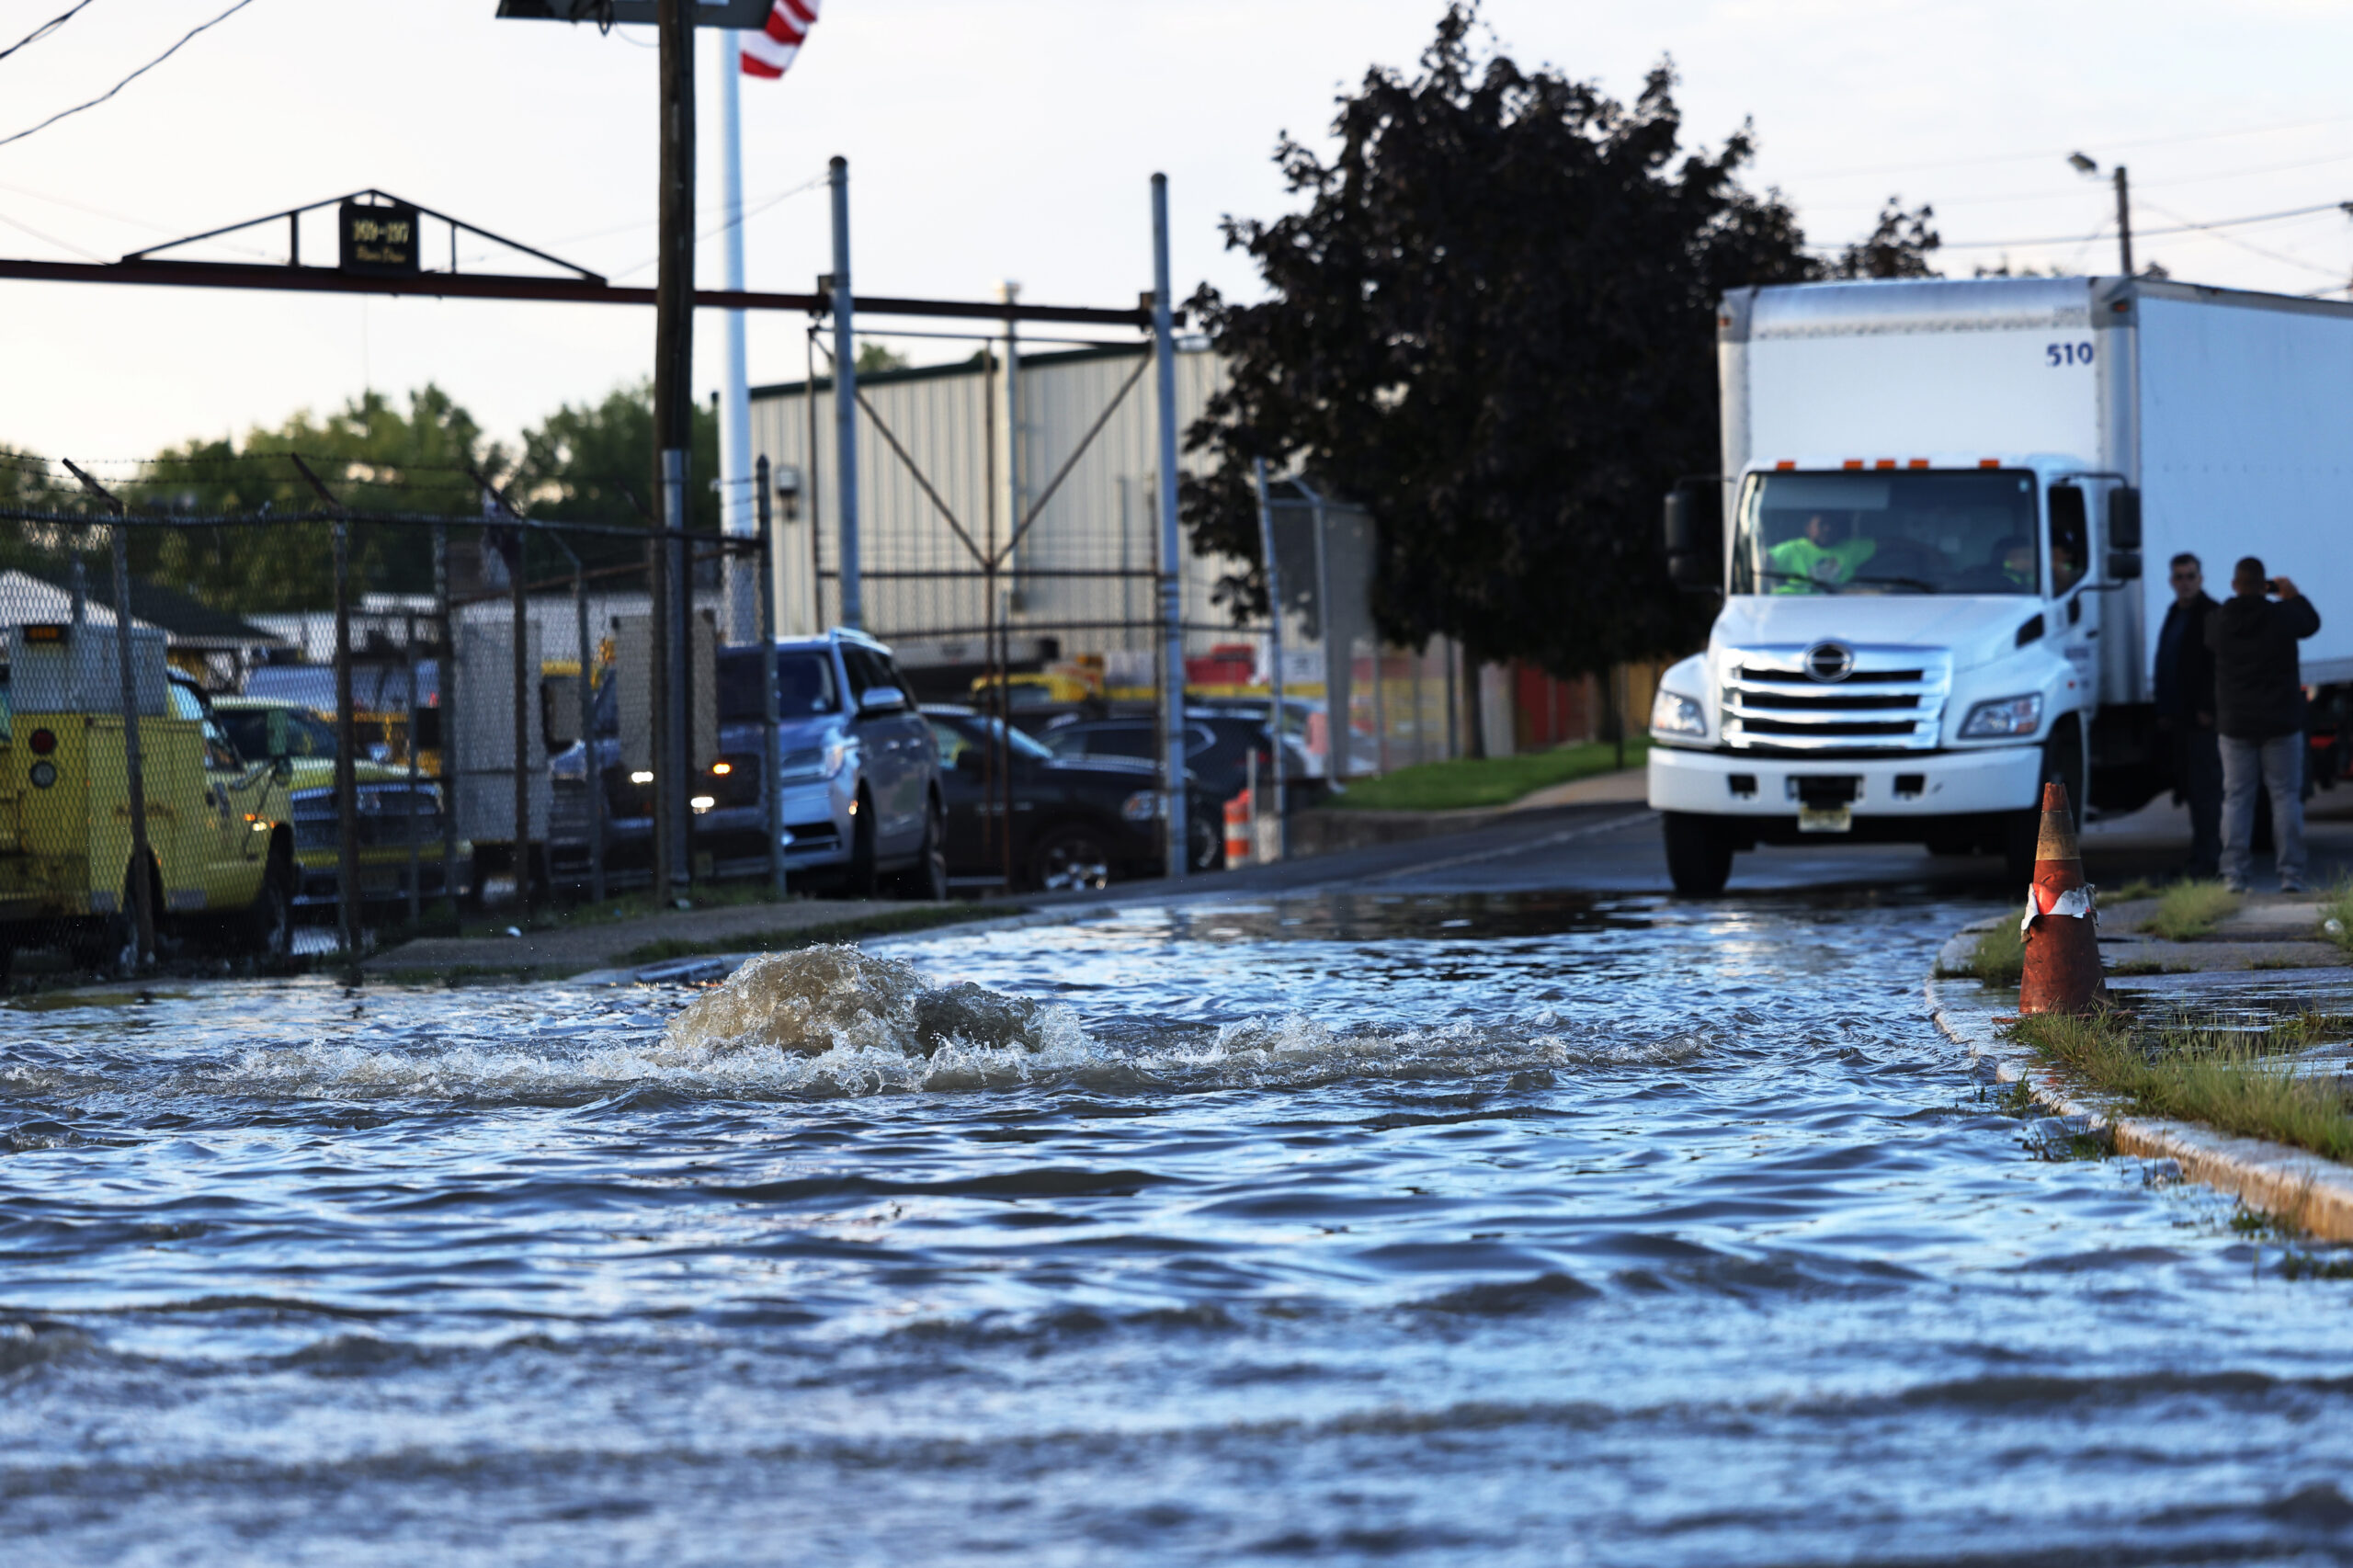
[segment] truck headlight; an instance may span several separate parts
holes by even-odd
[[[1150,822],[1164,814],[1162,808],[1163,798],[1160,792],[1155,790],[1137,791],[1126,798],[1121,806],[1121,814],[1124,820],[1131,824],[1142,824]]]
[[[2042,697],[2037,694],[1979,702],[1971,708],[1959,732],[1959,739],[1989,739],[2033,734],[2039,728],[2042,709]]]
[[[1660,734],[1704,737],[1707,733],[1706,716],[1700,702],[1661,688],[1654,698],[1650,722],[1651,730]]]

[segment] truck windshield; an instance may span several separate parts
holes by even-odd
[[[2034,480],[2025,470],[1779,472],[1750,476],[1739,500],[1731,591],[1742,594],[1915,594],[2031,595],[2040,592]]]

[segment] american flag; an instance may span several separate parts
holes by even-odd
[[[745,33],[740,62],[744,74],[768,79],[780,78],[790,65],[818,14],[820,0],[775,0],[763,31]]]

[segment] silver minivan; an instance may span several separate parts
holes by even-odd
[[[762,758],[760,659],[756,646],[722,648],[716,658],[720,756],[694,785],[692,845],[698,878],[753,877],[767,873],[765,790],[779,790],[788,876],[795,886],[870,897],[886,881],[900,896],[941,899],[947,892],[945,807],[936,743],[886,645],[857,631],[835,629],[824,635],[776,641],[779,721],[776,756]],[[608,692],[599,694],[597,749],[604,797],[607,881],[614,887],[642,883],[650,870],[652,790],[621,768],[615,709]],[[550,759],[555,798],[549,858],[554,881],[585,881],[588,860],[585,747],[575,744]]]

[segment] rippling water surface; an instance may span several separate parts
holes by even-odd
[[[1922,1013],[1917,983],[1955,909],[1332,898],[936,938],[889,948],[926,977],[1048,1004],[995,1040],[866,1031],[819,1056],[670,1027],[696,992],[475,986],[451,991],[265,983],[0,1011],[0,1529],[14,1561],[107,1562],[1376,1562],[1673,1563],[2340,1562],[2353,1548],[2353,1283],[2287,1277],[2279,1242],[2233,1229],[2228,1204],[2131,1161],[2039,1161]]]

